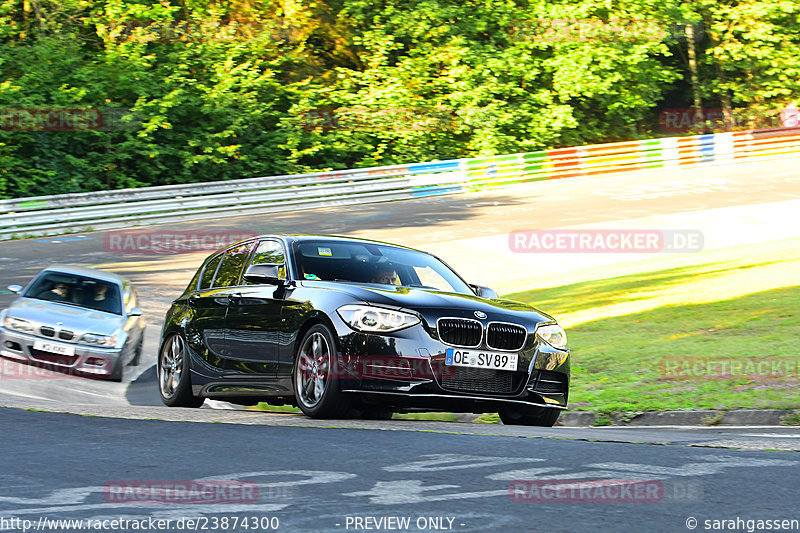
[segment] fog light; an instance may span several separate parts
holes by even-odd
[[[105,366],[105,359],[92,357],[86,360],[86,364],[88,365],[97,366],[101,366],[99,367]]]
[[[13,350],[18,351],[22,351],[22,349],[19,343],[11,341],[5,341],[5,346],[10,349]]]

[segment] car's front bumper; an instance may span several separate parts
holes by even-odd
[[[451,347],[435,338],[422,324],[388,335],[375,335],[339,329],[341,356],[336,373],[343,391],[358,393],[371,402],[405,406],[412,409],[440,409],[452,411],[475,412],[496,411],[499,405],[542,407],[565,409],[567,405],[570,374],[569,351],[556,349],[539,339],[532,332],[518,355],[517,371],[466,368],[445,365],[446,350]],[[494,351],[485,347],[476,351]]]
[[[55,371],[63,375],[82,375],[102,377],[107,377],[112,374],[122,355],[122,350],[118,348],[108,348],[92,347],[73,343],[61,342],[54,339],[27,334],[0,327],[0,356],[21,362],[32,363]],[[35,341],[42,341],[71,346],[74,350],[74,355],[64,355],[36,350],[34,348]],[[7,368],[5,372],[12,372]]]

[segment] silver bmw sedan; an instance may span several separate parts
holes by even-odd
[[[0,312],[0,356],[18,361],[36,364],[63,373],[104,378],[120,382],[125,365],[137,365],[141,355],[145,324],[141,311],[137,306],[136,292],[129,281],[117,275],[95,269],[66,265],[53,265],[43,270],[25,287],[14,285],[8,289],[19,295],[8,308]]]

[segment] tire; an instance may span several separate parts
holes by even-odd
[[[124,366],[125,366],[123,361],[120,357],[115,363],[112,371],[107,380],[114,382],[120,382],[122,381]]]
[[[517,425],[551,427],[555,424],[559,417],[561,410],[550,408],[530,408],[523,411],[516,408],[501,408],[499,411],[499,416],[504,425]]]
[[[135,350],[134,356],[129,363],[129,366],[138,366],[140,362],[142,353],[143,345],[143,335]]]
[[[292,379],[297,405],[304,414],[312,418],[345,418],[352,403],[352,398],[341,392],[341,385],[335,370],[336,345],[333,336],[328,328],[320,323],[311,327],[302,339],[295,357]]]
[[[190,368],[188,355],[185,341],[180,334],[173,334],[165,340],[159,353],[157,364],[157,374],[159,389],[159,393],[164,404],[171,407],[186,407],[195,408],[200,407],[206,399],[193,396],[191,389]]]

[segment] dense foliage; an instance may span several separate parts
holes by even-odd
[[[514,152],[659,135],[659,109],[699,106],[724,109],[729,128],[761,125],[797,94],[800,83],[800,5],[794,0],[555,0],[287,0],[204,2],[197,0],[0,0],[0,198],[213,180]]]

